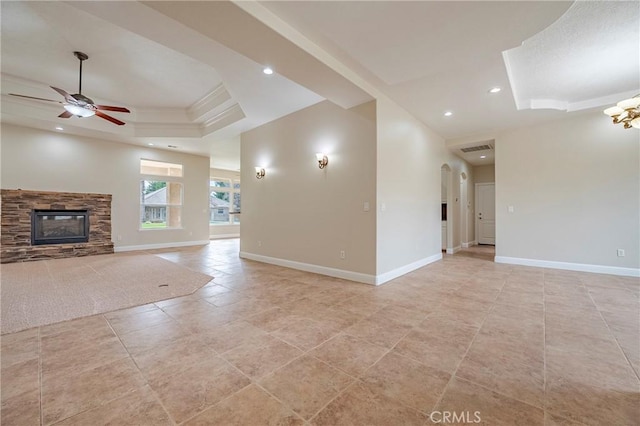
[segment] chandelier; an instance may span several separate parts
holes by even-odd
[[[604,110],[604,113],[612,118],[614,124],[624,123],[624,128],[627,129],[632,127],[640,129],[640,95],[636,95],[635,97],[618,102],[616,106],[613,106]]]

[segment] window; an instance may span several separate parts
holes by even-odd
[[[181,228],[181,220],[183,193],[182,177],[183,173],[183,165],[142,159],[140,165],[140,170],[142,177],[140,184],[140,198],[141,202],[140,217],[140,229],[158,229]]]
[[[210,224],[215,225],[219,225],[240,224],[240,219],[238,214],[240,211],[240,181],[214,177],[210,179]]]
[[[233,202],[234,212],[238,212],[239,213],[241,210],[241,202],[240,185],[240,181],[234,181],[233,186]],[[239,214],[234,214],[233,217],[233,222],[239,224],[240,222],[240,216]]]

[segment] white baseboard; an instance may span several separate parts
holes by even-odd
[[[449,254],[454,254],[460,251],[461,250],[461,246],[457,246],[453,248],[447,248],[446,253]]]
[[[412,263],[379,275],[375,276],[375,285],[379,285],[399,277],[415,270],[442,259],[442,253],[437,253],[437,254],[417,261]]]
[[[465,248],[469,248],[478,244],[477,243],[476,241],[472,241],[467,243],[462,243],[462,247]]]
[[[217,239],[240,238],[240,234],[238,233],[234,233],[236,234],[218,234],[210,235],[210,240]]]
[[[494,261],[497,263],[501,263],[528,266],[567,270],[585,272],[605,274],[623,276],[640,277],[640,268],[630,268],[606,266],[602,265],[583,264],[542,260],[496,256]]]
[[[375,285],[376,283],[376,277],[373,275],[354,272],[299,262],[255,254],[241,251],[239,254],[241,258],[258,261],[308,272],[316,273],[333,277],[340,278],[363,283]]]
[[[114,252],[121,252],[134,251],[156,249],[166,248],[183,247],[201,245],[205,245],[209,244],[209,240],[204,240],[200,241],[175,242],[154,244],[150,244],[133,246],[122,246],[114,247]]]
[[[372,285],[379,285],[406,274],[434,262],[442,259],[442,254],[439,253],[377,276],[349,271],[282,259],[245,252],[240,252],[240,257],[243,258],[295,269],[349,280]]]

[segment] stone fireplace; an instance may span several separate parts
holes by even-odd
[[[0,263],[6,263],[114,253],[113,244],[111,240],[111,195],[105,194],[50,192],[2,189],[1,194],[1,230]]]

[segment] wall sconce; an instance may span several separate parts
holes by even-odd
[[[265,175],[265,169],[261,167],[255,167],[256,174],[256,178],[258,179],[262,179]]]
[[[316,158],[318,162],[318,165],[320,169],[324,169],[328,164],[328,157],[323,153],[316,153]]]

